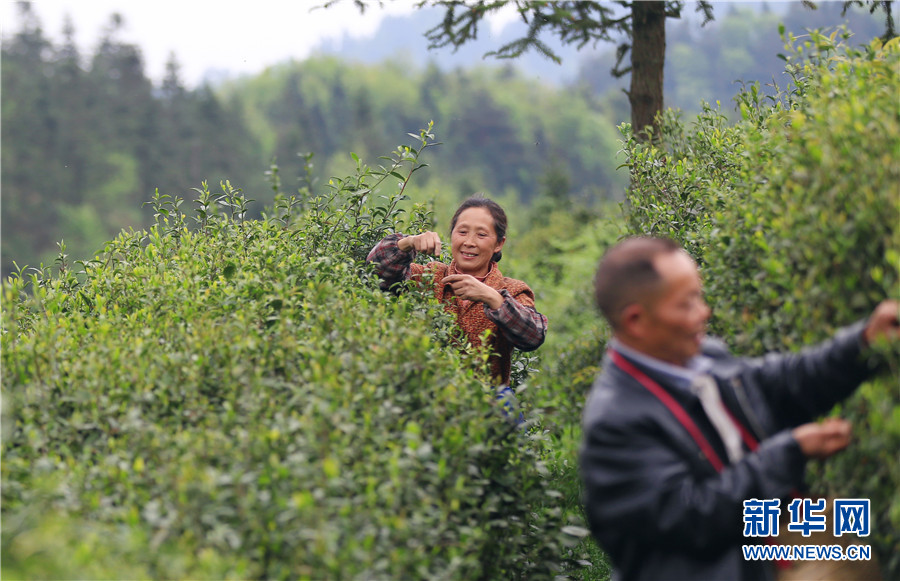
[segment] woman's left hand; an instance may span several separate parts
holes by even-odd
[[[455,296],[462,299],[480,302],[486,304],[490,308],[496,310],[502,305],[504,299],[502,295],[496,290],[470,275],[464,274],[447,275],[442,281],[445,285],[449,284]]]

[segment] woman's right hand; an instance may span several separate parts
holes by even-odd
[[[428,231],[421,234],[410,236],[403,238],[398,241],[398,246],[401,251],[408,252],[412,250],[440,257],[442,245],[439,235],[436,232]]]

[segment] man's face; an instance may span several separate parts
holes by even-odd
[[[710,316],[710,310],[703,297],[701,280],[696,265],[687,253],[679,251],[660,255],[654,260],[654,266],[662,278],[661,290],[644,303],[642,326],[644,347],[648,354],[673,364],[683,366],[694,356],[699,353],[700,345],[706,331],[706,324]]]

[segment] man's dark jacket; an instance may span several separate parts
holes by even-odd
[[[840,331],[832,340],[797,354],[773,354],[753,359],[734,357],[721,343],[707,339],[701,351],[714,360],[709,373],[715,377],[725,405],[760,443],[756,451],[729,465],[722,441],[702,410],[700,401],[689,390],[676,388],[667,377],[635,364],[680,403],[726,465],[718,473],[677,418],[651,392],[606,357],[586,404],[583,420],[584,439],[580,453],[581,474],[585,488],[585,508],[591,532],[610,557],[614,567],[613,580],[745,580],[770,579],[774,574],[771,561],[744,561],[740,545],[762,543],[765,539],[743,538],[743,500],[782,498],[782,511],[792,491],[802,488],[806,461],[790,429],[813,420],[848,395],[870,374],[861,356],[861,337],[864,321]]]

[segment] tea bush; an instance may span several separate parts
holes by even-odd
[[[740,143],[744,136],[740,127],[727,125],[727,118],[708,104],[704,104],[702,112],[689,128],[684,125],[680,112],[670,109],[662,113],[655,141],[640,142],[635,139],[628,125],[621,127],[626,139],[623,151],[626,161],[620,166],[629,168],[631,179],[624,206],[626,225],[629,233],[669,237],[678,240],[703,265],[707,239],[712,223],[713,213],[724,205],[740,162]]]
[[[539,308],[549,318],[551,331],[540,351],[540,360],[533,363],[537,368],[519,390],[520,401],[527,407],[534,409],[549,444],[545,459],[550,479],[561,495],[556,502],[585,536],[580,543],[567,551],[569,563],[564,572],[573,578],[588,581],[605,581],[609,579],[610,565],[606,556],[589,535],[581,501],[582,493],[577,458],[581,437],[581,414],[587,394],[598,372],[608,337],[608,328],[593,305],[593,278],[599,256],[623,231],[617,206],[584,207],[576,202],[565,203],[556,196],[536,200],[531,208],[515,218],[514,223],[530,225],[525,232],[510,235],[504,253],[504,272],[527,281],[534,291]]]
[[[631,233],[665,233],[681,241],[700,261],[713,314],[712,327],[740,352],[752,355],[775,349],[793,350],[828,337],[836,328],[868,315],[880,299],[900,297],[900,163],[900,116],[896,105],[900,84],[900,40],[850,48],[843,35],[812,32],[806,38],[789,40],[786,71],[794,82],[772,101],[763,101],[752,86],[738,97],[744,120],[730,128],[708,111],[688,129],[673,114],[665,118],[662,134],[680,136],[666,149],[640,145],[628,139],[625,150],[635,185],[629,193]],[[887,578],[900,577],[900,465],[896,452],[900,447],[900,400],[897,352],[887,352],[888,374],[866,384],[836,411],[854,423],[856,443],[844,453],[810,468],[813,488],[819,492],[872,499],[874,542]]]
[[[546,477],[544,436],[513,427],[496,405],[481,354],[457,349],[455,321],[427,293],[383,294],[363,256],[388,231],[428,228],[429,213],[421,206],[400,212],[404,185],[421,165],[419,154],[434,141],[429,127],[417,136],[417,147],[402,147],[374,170],[358,160],[355,175],[333,182],[321,197],[282,196],[264,220],[246,220],[247,197],[226,182],[220,195],[200,187],[192,218],[182,211],[184,201],[157,194],[151,202],[158,221],[147,231],[124,231],[93,259],[70,266],[63,246],[56,269],[23,270],[3,283],[2,355],[3,379],[2,543],[5,578],[68,578],[465,579],[536,579],[552,577],[563,566],[565,549],[576,541]]]
[[[584,309],[592,300],[586,293],[579,293],[582,300],[580,316],[583,326],[582,332],[544,354],[539,372],[530,378],[525,401],[539,410],[541,427],[550,444],[544,458],[554,486],[561,494],[557,504],[575,525],[581,528],[584,537],[578,545],[569,549],[567,553],[570,557],[566,570],[573,578],[588,581],[607,581],[611,571],[608,558],[589,535],[582,503],[582,485],[577,463],[578,449],[581,443],[581,418],[584,402],[598,372],[608,338],[609,329],[590,308]]]

